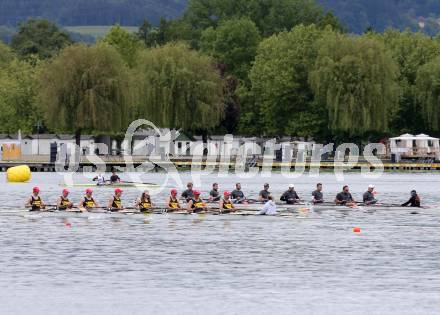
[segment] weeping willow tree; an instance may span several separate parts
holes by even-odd
[[[310,82],[317,98],[328,109],[329,127],[332,131],[347,133],[351,135],[363,136],[368,132],[376,131],[382,133],[387,132],[390,117],[395,109],[399,98],[399,91],[397,83],[398,68],[381,41],[366,37],[351,37],[341,34],[334,34],[321,40],[317,59],[314,70],[310,74]]]
[[[206,131],[219,125],[224,114],[223,89],[223,82],[218,72],[213,68],[213,60],[194,51],[184,44],[177,43],[163,46],[146,51],[139,55],[136,72],[138,85],[138,117],[147,119],[162,127],[179,128],[186,130],[197,130]]]
[[[422,113],[424,120],[424,127],[438,133],[440,128],[440,57],[437,58],[426,64],[420,68],[417,74],[416,85],[416,90],[417,98],[421,105]]]
[[[126,114],[128,110],[129,77],[127,69],[119,53],[113,48],[104,44],[88,47],[84,45],[75,45],[66,48],[44,68],[40,77],[40,86],[39,101],[45,109],[46,122],[50,128],[60,132],[75,132],[77,144],[79,144],[81,132],[102,133],[120,132],[126,123]]]

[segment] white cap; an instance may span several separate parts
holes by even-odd
[[[370,189],[374,189],[375,187],[375,186],[371,184],[367,187]]]
[[[290,183],[289,188],[294,188],[294,186],[295,185],[291,184]]]

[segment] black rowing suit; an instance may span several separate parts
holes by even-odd
[[[140,211],[142,212],[146,212],[150,211],[152,207],[151,206],[151,201],[150,197],[146,197],[148,198],[141,198],[139,206]]]
[[[112,209],[110,210],[118,210],[122,209],[122,202],[120,198],[115,196],[114,195],[112,205]]]
[[[60,207],[59,205],[58,210],[67,210],[70,205],[70,202],[68,198],[64,198],[63,196],[60,196],[61,200]]]
[[[35,198],[32,194],[31,199],[32,199],[31,204],[31,211],[40,211],[42,206],[42,201],[40,196],[39,196]]]
[[[93,198],[94,197],[89,198],[86,196],[85,195],[84,200],[82,206],[87,209],[87,208],[91,208],[95,207],[95,202]]]

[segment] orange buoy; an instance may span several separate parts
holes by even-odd
[[[361,232],[361,228],[357,227],[355,227],[354,229],[353,227],[353,232],[356,233],[360,233]]]

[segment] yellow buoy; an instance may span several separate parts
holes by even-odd
[[[30,168],[26,165],[22,165],[20,166],[12,167],[7,170],[7,180],[10,182],[26,182],[30,180],[31,176],[31,172]]]

